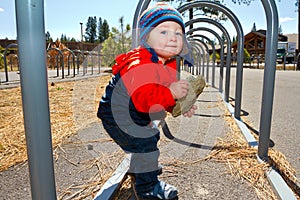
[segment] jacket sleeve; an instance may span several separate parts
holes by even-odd
[[[171,92],[170,92],[169,88],[166,87],[158,84],[148,84],[140,87],[136,90],[135,90],[131,96],[132,101],[136,108],[139,112],[148,113],[161,112],[159,111],[165,110],[169,112],[172,112],[172,110],[176,103]]]
[[[176,103],[170,90],[168,87],[174,80],[173,76],[169,74],[173,72],[168,71],[161,66],[151,63],[153,64],[147,64],[137,67],[126,72],[122,77],[124,84],[127,89],[133,103],[136,109],[140,112],[147,113],[151,113],[158,112],[164,110],[171,112]]]

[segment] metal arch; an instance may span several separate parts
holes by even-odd
[[[66,51],[70,52],[72,56],[73,70],[73,77],[75,77],[75,55],[73,51],[68,48],[65,48],[61,50],[62,52]],[[70,75],[69,68],[69,55],[68,58],[68,75]]]
[[[207,53],[207,71],[209,67],[209,49],[206,43],[200,40],[201,39],[192,38],[192,42],[190,39],[189,42],[191,43],[196,41],[201,43],[205,48]],[[203,63],[202,74],[203,76],[204,74],[204,65]],[[208,79],[206,76],[206,81],[208,81]]]
[[[87,55],[86,57],[87,61],[86,59],[86,64],[83,68],[83,75],[87,74],[88,72],[89,61],[88,63],[89,57],[92,64],[90,65],[92,66],[91,69],[91,74],[93,74],[93,72],[94,68],[93,70],[94,65],[93,52],[91,51],[86,51],[83,53]]]
[[[238,46],[239,49],[243,49],[244,45],[244,39],[243,35],[244,36],[243,32],[242,27],[238,19],[231,10],[221,4],[215,2],[209,1],[196,1],[184,5],[179,8],[178,7],[178,11],[182,13],[183,12],[188,9],[192,7],[201,7],[205,6],[214,8],[221,11],[231,20],[237,31],[238,38],[240,38],[239,41],[243,41],[239,43]],[[195,23],[194,20],[195,19],[188,21],[185,25],[186,27],[190,25],[191,23]],[[205,22],[209,23],[213,23],[214,25],[220,24],[218,23],[214,23],[215,21],[210,19]],[[200,18],[204,22],[206,18]],[[217,26],[220,28],[221,28],[221,26]],[[225,34],[228,35],[229,37],[229,34]],[[227,41],[230,41],[230,37],[229,40]]]
[[[190,8],[195,7],[204,7],[204,6],[216,9],[222,12],[230,19],[234,26],[237,32],[238,40],[238,45],[237,62],[236,81],[235,102],[235,110],[234,114],[235,118],[240,119],[241,107],[242,90],[243,68],[243,62],[244,36],[242,28],[242,27],[238,19],[231,10],[230,10],[226,7],[218,3],[210,1],[197,1],[189,3],[188,3],[178,8],[179,12],[183,12]]]
[[[139,34],[138,25],[138,21],[139,17],[142,13],[149,5],[151,1],[152,0],[139,0],[139,2],[136,9],[134,16],[133,24],[132,29],[132,48],[136,48],[138,46],[139,42],[138,36]]]
[[[196,71],[198,72],[199,61],[199,57],[198,55],[200,51],[199,47],[192,44],[190,44],[190,46],[192,51],[193,52],[191,53],[194,59],[196,56],[196,60],[194,60],[194,63],[191,67],[189,64],[188,69],[191,69],[192,71],[192,75],[194,75],[194,73],[195,69],[194,71],[195,65],[197,70]],[[196,54],[197,56],[194,55]],[[188,71],[190,70],[185,70]]]
[[[20,64],[22,99],[24,122],[27,150],[32,200],[39,199],[50,200],[57,199],[55,187],[54,166],[53,159],[50,117],[47,73],[46,64],[46,53],[44,19],[44,1],[37,1],[25,0],[21,1],[15,0],[17,29],[18,49]]]
[[[190,34],[197,31],[204,31],[212,33],[218,40],[221,45],[220,52],[220,59],[221,61],[220,66],[220,70],[219,87],[219,92],[222,93],[223,91],[223,81],[224,59],[224,40],[220,37],[218,33],[217,34],[214,30],[204,27],[198,27],[196,28],[191,29],[187,32],[190,32]]]
[[[60,49],[56,48],[48,48],[47,51],[48,54],[48,51],[52,50],[56,50],[62,57],[61,63],[62,71],[62,79],[64,79],[64,63],[63,56],[64,58],[62,51]],[[59,77],[59,67],[57,66],[57,77]],[[58,54],[56,57],[57,61],[57,65],[58,64]]]
[[[275,76],[276,68],[276,53],[278,37],[278,13],[275,1],[265,0],[261,0],[262,3],[265,10],[267,23],[266,43],[265,56],[265,63],[264,76],[263,87],[262,102],[260,122],[260,129],[258,151],[258,156],[263,160],[268,160],[268,152],[270,136],[271,125],[272,117],[272,112],[274,93]]]
[[[203,45],[201,45],[195,41],[194,42],[195,44],[193,45],[199,46],[197,47],[201,48],[202,52],[201,56],[202,60],[202,66],[201,64],[202,67],[202,72],[201,73],[204,77],[204,73],[205,61],[205,55],[206,51],[204,49]]]
[[[196,74],[198,75],[200,70],[199,70],[201,66],[204,67],[204,58],[202,61],[202,66],[201,63],[201,52],[203,56],[205,52],[202,46],[198,43],[194,41],[190,41],[191,47],[192,48],[194,48],[199,55],[197,55],[197,61]]]
[[[83,55],[84,57],[82,65],[83,63],[83,76],[85,76],[88,71],[88,60],[91,55],[89,51],[83,51]]]
[[[205,18],[199,18],[191,20],[184,25],[187,26],[191,23],[204,22],[209,23],[214,25],[221,30],[225,37],[227,41],[227,48],[226,65],[226,73],[225,88],[224,97],[224,101],[228,103],[229,101],[230,82],[231,70],[231,43],[229,34],[223,25],[211,19]],[[186,33],[188,33],[192,30],[190,30]]]
[[[202,53],[203,54],[199,54],[202,56],[202,61],[201,59],[202,62],[202,66],[201,64],[202,68],[202,72],[201,73],[204,77],[204,71],[205,61],[204,57],[205,55],[205,51],[203,45],[201,45],[195,41],[190,41],[194,43],[194,45],[195,45],[199,48],[201,49]],[[200,71],[200,68],[199,69]]]
[[[193,49],[194,48],[195,49],[196,57],[196,63],[197,61],[196,70],[196,74],[197,76],[200,72],[201,64],[201,50],[202,52],[204,51],[203,48],[199,45],[193,44],[195,45],[191,45]],[[201,47],[202,49],[200,49]]]
[[[82,59],[83,62],[84,58],[84,53],[82,51],[78,50],[74,50],[74,53],[76,57],[77,71],[78,75],[79,73],[80,63],[80,59],[79,61],[81,55]]]
[[[215,47],[214,43],[206,36],[201,34],[197,34],[195,35],[194,35],[189,36],[193,38],[196,37],[200,37],[205,39],[211,44],[213,51],[213,59],[212,57],[213,63],[212,79],[212,87],[215,87],[214,83],[215,81],[215,63],[216,57],[215,53],[216,55]],[[208,71],[209,67],[207,70],[207,79],[209,79],[209,69]],[[209,52],[208,53],[209,55]]]
[[[9,44],[5,49],[3,57],[4,61],[5,74],[6,78],[6,82],[10,81],[8,80],[9,78],[8,77],[7,62],[6,56],[8,49],[9,48],[18,47],[18,44]]]

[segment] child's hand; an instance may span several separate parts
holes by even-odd
[[[170,89],[172,94],[173,94],[174,99],[179,99],[187,95],[189,84],[187,80],[179,80],[179,81],[171,83],[170,87],[169,85],[169,89]]]
[[[185,117],[192,117],[195,113],[195,109],[196,111],[197,107],[196,105],[193,105],[191,109],[187,112],[182,115]]]

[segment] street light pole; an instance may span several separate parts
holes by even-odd
[[[83,24],[84,23],[80,22],[81,30],[81,42],[83,42]]]

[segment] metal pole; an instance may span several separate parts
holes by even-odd
[[[177,74],[177,80],[180,80],[181,76],[180,77],[181,69],[181,60],[182,60],[180,56],[176,56],[176,60]]]
[[[276,53],[278,37],[278,14],[275,2],[270,0],[261,0],[265,10],[267,21],[266,45],[265,54],[265,63],[264,76],[263,89],[262,102],[260,122],[260,129],[258,151],[258,156],[263,160],[268,160],[268,151],[269,145],[271,124],[272,114],[273,101],[274,91],[275,78],[276,66]]]
[[[226,39],[227,43],[226,65],[226,73],[225,88],[224,97],[224,101],[228,103],[229,101],[229,95],[231,70],[231,43],[229,34],[223,25],[211,19],[205,18],[198,18],[187,22],[185,25],[186,27],[191,23],[204,22],[215,25],[215,26],[221,30]],[[204,76],[204,71],[202,73]],[[192,29],[191,30],[187,32],[189,33]],[[222,71],[223,73],[223,70]],[[222,76],[223,78],[223,75]]]
[[[81,42],[83,42],[83,24],[84,23],[80,22],[81,32],[80,36],[81,34]]]
[[[206,60],[207,62],[206,67],[207,65],[206,70],[207,68],[206,75],[206,82],[209,82],[209,49],[206,43],[203,41],[194,37],[194,35],[193,35],[189,38],[187,38],[192,40],[190,40],[191,44],[193,42],[197,44],[197,42],[202,44],[205,48],[206,51],[205,50],[204,52],[204,48],[202,48],[203,54],[203,64],[202,73],[203,71],[202,75],[204,76],[204,53],[207,57]],[[201,49],[201,44],[200,47]],[[205,52],[207,53],[205,54],[205,53]]]
[[[198,37],[206,39],[208,43],[212,46],[212,52],[213,50],[212,56],[213,54],[212,59],[213,63],[212,68],[212,87],[215,87],[215,65],[216,55],[215,46],[211,39],[210,39],[206,36],[202,34],[197,34],[190,36],[194,38],[197,37]],[[209,69],[208,67],[207,74],[209,73]],[[208,54],[209,55],[209,51]],[[207,57],[209,58],[209,56]]]
[[[7,57],[6,57],[8,49],[11,48],[16,48],[19,46],[16,44],[9,44],[5,49],[3,57],[4,63],[5,74],[6,78],[6,82],[10,81],[9,80],[7,65]]]
[[[189,34],[193,33],[197,31],[206,31],[211,33],[218,39],[219,43],[221,46],[220,53],[221,51],[220,55],[220,58],[221,62],[220,69],[219,86],[219,92],[221,93],[223,90],[223,75],[224,59],[224,42],[218,34],[214,31],[208,28],[204,27],[196,27],[198,28],[191,29],[186,33]]]
[[[196,75],[201,74],[200,72],[201,66],[202,68],[201,63],[201,52],[204,52],[204,50],[202,46],[191,38],[187,38],[189,39],[189,43],[191,46],[192,51],[197,55],[193,56],[196,57],[196,62],[195,60],[194,65],[196,65]]]
[[[23,110],[24,116],[24,122],[26,138],[28,159],[31,187],[32,199],[37,200],[52,200],[56,199],[55,180],[54,175],[53,158],[51,138],[51,134],[48,89],[46,65],[46,43],[44,23],[44,4],[43,0],[15,0],[18,45],[19,43],[20,72]]]
[[[196,59],[197,57],[197,65],[196,72],[197,76],[199,74],[201,74],[200,70],[202,66],[202,70],[204,67],[204,61],[202,65],[201,64],[201,51],[203,56],[205,52],[202,46],[191,38],[192,40],[191,39],[190,44],[192,44],[192,46],[196,52],[197,54]],[[203,71],[202,76],[204,73]],[[202,59],[203,61],[205,60],[203,59]]]
[[[148,7],[151,1],[152,0],[139,0],[134,16],[134,18],[132,28],[132,48],[135,48],[139,46],[139,41],[138,37],[139,35],[138,24],[138,20],[143,11]]]
[[[242,27],[238,19],[231,10],[222,5],[221,4],[210,1],[197,1],[185,4],[179,8],[178,7],[179,12],[183,12],[191,7],[203,7],[205,6],[217,9],[217,10],[221,11],[230,19],[234,26],[237,32],[238,40],[238,48],[237,63],[236,78],[235,105],[234,117],[237,119],[240,119],[241,107],[242,90],[243,68],[243,62],[244,36],[242,28]],[[190,24],[188,23],[195,20],[190,20],[189,22],[184,25],[186,26]]]

